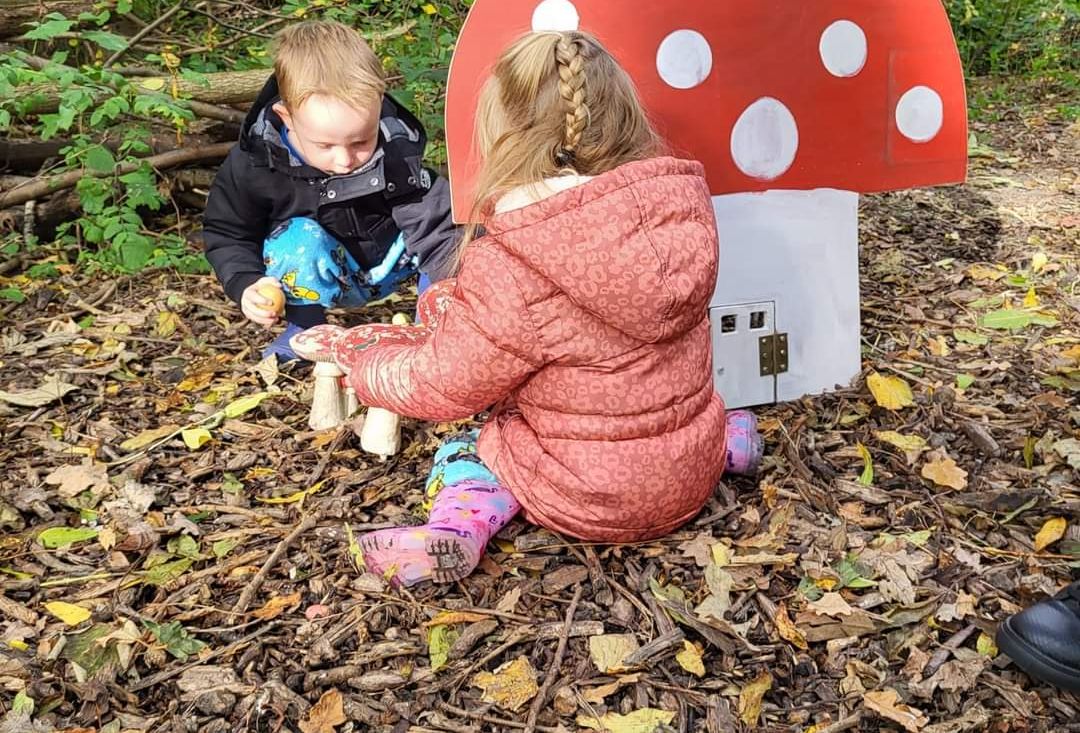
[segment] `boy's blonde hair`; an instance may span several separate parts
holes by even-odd
[[[328,21],[304,21],[286,27],[274,37],[274,71],[278,82],[280,95],[287,108],[294,111],[309,97],[316,94],[333,97],[355,108],[364,109],[380,104],[386,88],[385,72],[379,59],[360,34],[355,30],[338,22]]]
[[[476,119],[476,138],[481,160],[473,212],[464,242],[471,241],[483,219],[491,213],[498,198],[510,190],[565,173],[594,177],[627,163],[663,154],[665,146],[648,120],[631,78],[596,38],[586,32],[532,32],[518,39],[501,55],[479,98]]]

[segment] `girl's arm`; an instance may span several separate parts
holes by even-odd
[[[474,246],[466,257],[448,306],[439,319],[438,326],[417,340],[396,338],[390,326],[358,327],[346,354],[338,350],[337,359],[349,372],[348,380],[361,404],[378,406],[408,417],[441,421],[462,419],[482,411],[509,394],[543,364],[538,334],[530,322],[525,300],[502,253],[487,245]]]

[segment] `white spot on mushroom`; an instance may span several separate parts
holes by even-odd
[[[915,86],[901,97],[896,110],[896,122],[900,133],[914,142],[921,143],[929,142],[936,137],[943,127],[944,119],[944,111],[942,98],[937,92],[926,86]]]
[[[578,29],[580,19],[577,9],[570,0],[544,0],[535,9],[532,18],[532,29],[537,32],[546,31],[570,31]]]
[[[659,75],[669,86],[679,89],[689,89],[697,86],[706,80],[712,71],[713,56],[711,47],[707,39],[697,31],[685,29],[673,32],[664,39],[658,49],[656,62]]]
[[[840,20],[831,24],[822,34],[819,45],[820,54],[825,67],[834,76],[843,78],[856,76],[864,67],[867,59],[868,47],[866,35],[860,26],[850,20]]]
[[[795,160],[799,144],[799,134],[796,120],[788,108],[779,100],[769,97],[763,97],[752,104],[743,112],[734,126],[731,137],[731,151],[735,164],[745,175],[764,180],[772,180],[786,172]]]

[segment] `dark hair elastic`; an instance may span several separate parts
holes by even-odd
[[[564,148],[560,148],[555,155],[555,162],[561,167],[573,166],[575,162],[575,151]]]

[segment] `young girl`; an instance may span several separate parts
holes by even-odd
[[[663,156],[664,146],[648,122],[630,78],[593,36],[578,32],[526,34],[501,56],[479,102],[477,137],[483,160],[474,220],[480,222],[465,236],[458,277],[426,292],[419,303],[423,326],[364,325],[345,331],[322,325],[293,340],[300,355],[331,355],[346,372],[360,402],[416,418],[443,421],[465,418],[495,405],[480,434],[459,435],[439,450],[427,491],[433,504],[427,525],[372,532],[360,541],[366,567],[406,586],[428,579],[446,583],[466,576],[476,566],[490,537],[523,508],[528,521],[586,541],[631,542],[664,536],[696,515],[712,493],[728,461],[732,470],[753,471],[762,450],[752,415],[734,412],[726,430],[724,405],[713,386],[707,307],[716,282],[718,243],[709,190],[699,163]]]

